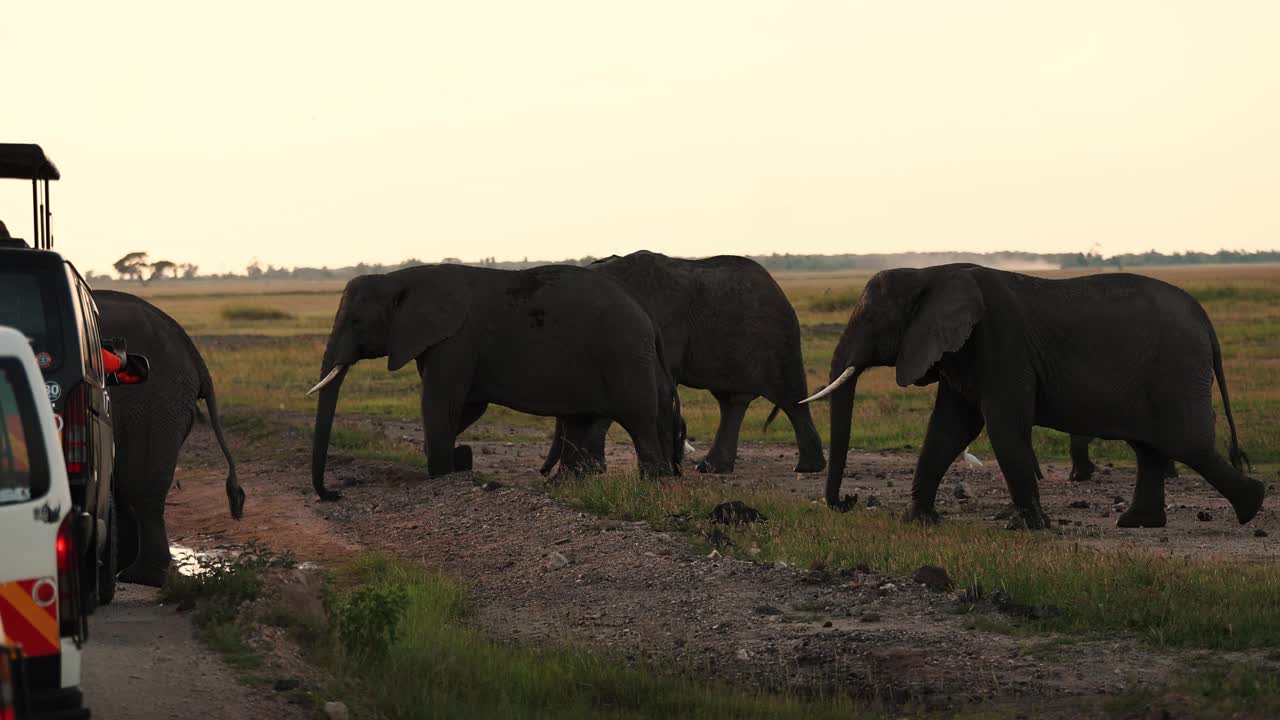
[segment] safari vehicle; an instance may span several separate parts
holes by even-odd
[[[79,522],[60,448],[54,414],[40,386],[44,382],[26,335],[12,328],[0,327],[0,549],[0,625],[3,629],[0,645],[16,646],[16,655],[5,654],[11,677],[16,673],[29,693],[30,709],[42,718],[87,718],[79,686],[81,650],[86,628],[80,589],[81,564],[77,544]]]

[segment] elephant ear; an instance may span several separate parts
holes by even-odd
[[[422,284],[401,289],[392,299],[391,315],[387,347],[388,353],[388,369],[393,372],[421,355],[433,346],[456,334],[463,327],[468,314],[470,294],[465,287],[442,284]]]
[[[984,303],[980,288],[970,273],[962,271],[933,282],[926,289],[918,304],[918,309],[908,321],[896,361],[896,380],[900,386],[905,387],[925,380],[944,353],[958,351],[965,343],[984,313]]]

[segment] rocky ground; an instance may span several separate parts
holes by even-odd
[[[474,442],[476,471],[502,487],[486,491],[465,474],[431,481],[417,468],[338,455],[331,463],[330,483],[345,494],[339,503],[317,503],[309,483],[307,437],[284,429],[265,444],[233,438],[248,499],[244,521],[230,521],[221,485],[226,470],[207,430],[196,430],[188,443],[179,473],[184,487],[171,494],[167,517],[173,542],[203,548],[258,542],[326,565],[364,548],[382,548],[449,573],[468,584],[483,628],[498,639],[520,642],[578,642],[628,660],[687,670],[742,685],[808,692],[843,692],[930,707],[958,707],[985,700],[1067,717],[1082,704],[1136,685],[1159,688],[1177,671],[1222,662],[1224,654],[1162,652],[1132,641],[1083,641],[1039,635],[1028,639],[974,628],[971,617],[955,613],[957,591],[938,591],[910,578],[884,577],[868,571],[820,572],[709,556],[681,536],[585,514],[546,496],[536,471],[546,447],[539,443]],[[1226,504],[1194,475],[1169,483],[1170,526],[1159,531],[1115,529],[1116,506],[1128,497],[1134,480],[1132,468],[1103,468],[1094,482],[1068,483],[1064,466],[1051,465],[1041,489],[1045,509],[1061,523],[1055,531],[1080,542],[1129,545],[1178,556],[1222,556],[1258,560],[1280,559],[1280,516],[1268,508],[1248,527],[1237,526]],[[793,475],[794,451],[788,446],[744,446],[735,475],[707,481],[757,487],[817,499],[822,477]],[[978,468],[956,464],[943,485],[941,508],[945,516],[991,519],[1008,499],[995,463]],[[864,497],[863,512],[867,496],[902,506],[915,458],[886,452],[852,456],[845,491]],[[394,438],[420,434],[416,425],[380,419],[360,421]],[[630,465],[628,446],[610,448],[611,465]]]

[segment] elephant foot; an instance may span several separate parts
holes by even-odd
[[[459,445],[454,447],[452,452],[454,469],[455,472],[468,471],[472,470],[473,464],[473,455],[471,447],[467,445]]]
[[[1163,479],[1179,479],[1179,474],[1175,462],[1170,459],[1163,472]]]
[[[1126,528],[1160,528],[1167,526],[1167,517],[1163,507],[1159,507],[1149,510],[1141,510],[1135,507],[1131,507],[1121,514],[1117,522],[1117,527]]]
[[[913,505],[904,514],[902,519],[904,523],[916,523],[927,526],[936,525],[942,521],[941,517],[934,507],[922,507]]]
[[[118,574],[118,580],[122,582],[154,587],[160,587],[164,585],[168,571],[168,566],[158,567],[144,567],[135,563]]]
[[[1006,523],[1006,530],[1041,530],[1050,528],[1052,524],[1051,519],[1041,508],[1037,507],[1016,507]]]
[[[334,502],[340,500],[343,494],[339,491],[325,489],[323,490],[318,490],[317,492],[320,500],[324,502]]]
[[[1087,462],[1082,464],[1073,464],[1069,476],[1069,480],[1075,482],[1082,482],[1090,480],[1093,476],[1097,466],[1091,462]]]
[[[1236,494],[1236,498],[1229,498],[1240,524],[1245,524],[1252,520],[1261,508],[1265,495],[1265,486],[1260,482],[1251,478],[1246,478],[1247,484],[1243,490]]]
[[[830,509],[839,512],[847,512],[858,505],[858,494],[850,495],[846,494],[843,498],[827,498],[827,504]]]
[[[821,456],[814,458],[804,458],[803,455],[792,471],[796,473],[817,473],[826,469],[826,460]]]
[[[734,471],[734,462],[723,463],[714,461],[708,457],[699,462],[695,468],[698,472],[706,474],[732,474]]]

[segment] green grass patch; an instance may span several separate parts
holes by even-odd
[[[1082,635],[1128,633],[1158,645],[1224,649],[1254,648],[1280,645],[1280,566],[1229,561],[1176,559],[1134,549],[1100,549],[1086,544],[1066,542],[1056,533],[1007,532],[978,522],[948,521],[934,528],[902,523],[897,508],[836,514],[820,503],[795,500],[764,490],[727,489],[716,482],[691,477],[661,484],[630,475],[610,474],[569,481],[554,487],[552,492],[593,513],[628,520],[644,520],[659,528],[681,528],[698,538],[710,526],[705,515],[718,503],[737,498],[765,513],[769,521],[727,531],[735,545],[720,550],[747,559],[784,562],[805,567],[855,567],[862,564],[891,576],[905,576],[924,565],[942,565],[959,586],[1005,591],[1023,605],[1053,605],[1059,612],[1052,618],[1027,623],[1034,629]]]
[[[182,572],[170,572],[159,594],[160,600],[193,610],[193,622],[202,640],[212,649],[219,653],[228,665],[240,671],[253,671],[262,667],[262,657],[247,644],[249,626],[241,611],[242,604],[256,600],[262,588],[262,574],[268,567],[285,567],[293,565],[291,559],[252,545],[233,557],[202,557],[184,566]]]
[[[1173,712],[1172,717],[1251,719],[1270,719],[1280,717],[1280,675],[1272,668],[1261,667],[1254,663],[1245,663],[1220,669],[1188,673],[1168,688],[1157,690],[1144,688],[1132,690],[1107,703],[1111,715],[1117,717],[1159,717],[1153,711],[1165,710]]]
[[[264,306],[243,304],[234,304],[222,307],[220,314],[223,319],[230,322],[244,321],[253,322],[280,321],[291,321],[296,318],[293,314],[276,308]]]
[[[312,651],[312,656],[334,673],[354,696],[359,696],[382,716],[393,719],[431,717],[468,718],[656,718],[837,718],[882,717],[877,711],[854,706],[847,699],[804,699],[740,692],[678,676],[627,666],[625,662],[567,647],[533,648],[495,643],[468,624],[470,610],[465,593],[457,584],[416,564],[381,554],[366,554],[333,574],[325,602],[332,630]]]

